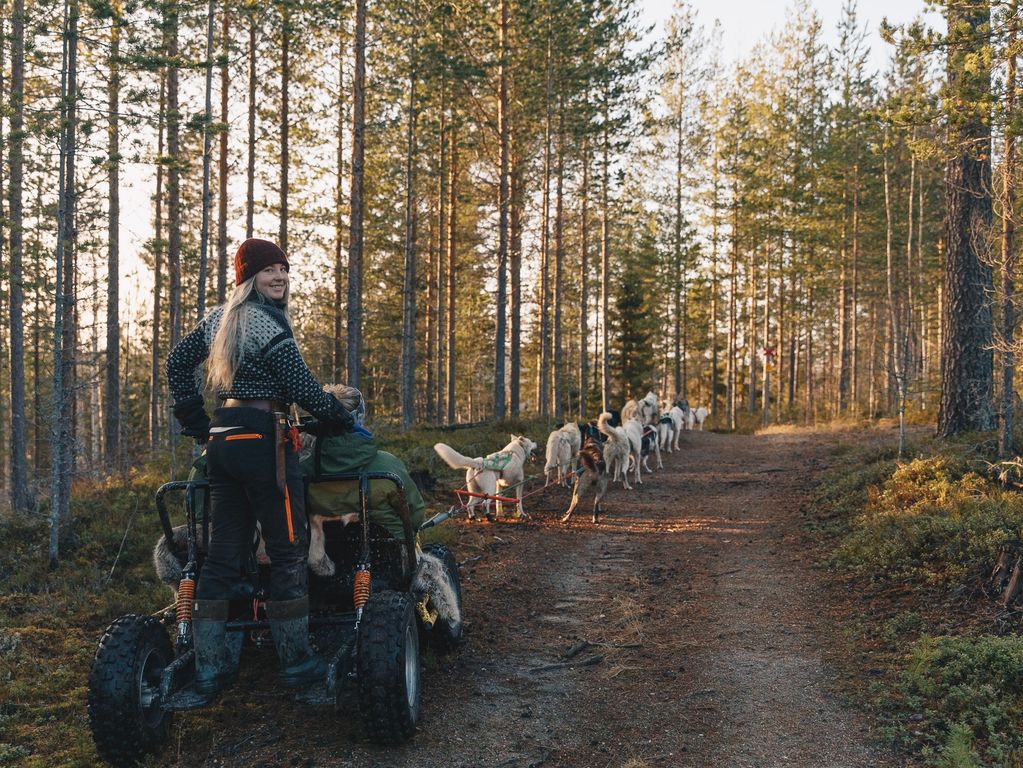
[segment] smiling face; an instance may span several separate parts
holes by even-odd
[[[273,301],[283,301],[287,295],[289,280],[288,268],[282,263],[276,263],[265,268],[256,273],[254,287],[262,296]]]

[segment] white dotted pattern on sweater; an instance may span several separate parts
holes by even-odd
[[[219,399],[262,399],[277,400],[288,404],[296,402],[319,420],[330,421],[338,418],[342,406],[333,396],[325,393],[312,375],[302,357],[282,312],[266,305],[249,302],[243,308],[248,312],[244,356],[230,388],[217,393]],[[176,402],[201,393],[202,364],[206,359],[223,315],[223,306],[211,311],[171,352],[166,367],[171,390]]]

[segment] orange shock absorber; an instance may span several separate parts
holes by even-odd
[[[189,575],[184,575],[179,584],[176,603],[176,617],[179,639],[185,639],[190,632],[196,581]]]
[[[371,582],[371,572],[367,569],[361,568],[355,572],[353,596],[353,600],[355,609],[360,611],[366,604],[370,596]]]

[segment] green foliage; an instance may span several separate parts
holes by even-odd
[[[898,686],[898,692],[905,707],[923,718],[910,744],[924,756],[940,756],[939,764],[944,766],[1017,765],[1023,750],[1023,639],[1012,637],[934,637],[924,636],[913,648]]]
[[[850,532],[836,552],[836,562],[866,570],[876,578],[914,575],[935,582],[955,583],[960,580],[971,566],[992,560],[1002,541],[1019,536],[1023,526],[1023,500],[1001,491],[971,469],[969,463],[961,457],[946,453],[896,465],[894,472],[881,485],[868,487],[865,509],[853,520]],[[855,495],[845,501],[855,504],[862,499],[862,495]],[[858,483],[850,477],[846,482]]]

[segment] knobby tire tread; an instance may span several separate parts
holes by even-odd
[[[404,651],[405,630],[411,623],[413,637],[417,637],[413,602],[407,594],[390,591],[375,593],[365,607],[360,626],[360,638],[357,664],[360,695],[360,708],[364,727],[370,740],[380,745],[395,745],[403,743],[414,735],[420,707],[419,700],[410,711],[405,690]]]
[[[131,614],[118,618],[108,627],[100,641],[91,667],[88,682],[88,714],[94,741],[100,756],[113,766],[135,766],[146,756],[160,751],[169,733],[172,715],[166,712],[155,727],[146,722],[135,692],[136,681],[149,650],[161,652],[165,663],[170,663],[175,656],[162,623],[156,617]]]

